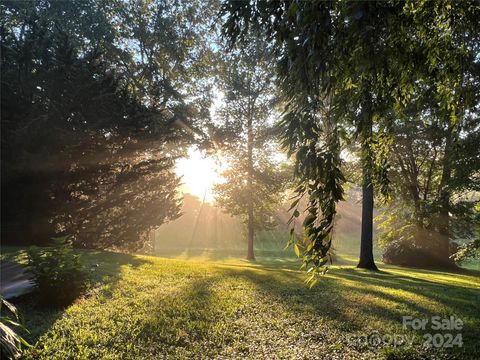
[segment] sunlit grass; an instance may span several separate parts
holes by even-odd
[[[480,337],[480,279],[477,274],[457,274],[382,266],[382,272],[372,273],[355,269],[353,258],[341,259],[312,291],[303,282],[306,275],[298,270],[298,260],[293,258],[263,257],[258,253],[258,262],[252,263],[240,258],[215,256],[208,250],[187,260],[188,254],[181,254],[180,259],[172,259],[99,252],[83,253],[87,266],[98,264],[93,274],[95,284],[86,296],[64,310],[50,311],[35,309],[30,299],[19,303],[31,332],[30,339],[37,344],[29,358],[62,359],[72,358],[131,359],[185,358],[327,358],[331,355],[339,359],[352,358],[439,358],[442,353],[420,348],[422,332],[406,331],[416,336],[417,346],[413,349],[371,348],[351,341],[351,336],[378,332],[382,334],[406,333],[402,327],[402,316],[409,315],[423,318],[454,315],[466,322],[463,331],[464,347],[453,354],[465,358],[476,358],[480,355],[477,342]]]

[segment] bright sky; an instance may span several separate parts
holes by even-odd
[[[220,174],[225,170],[225,166],[222,167],[212,156],[205,156],[198,150],[193,147],[188,150],[188,157],[177,160],[176,169],[177,175],[182,177],[182,186],[180,190],[184,193],[189,193],[203,199],[207,202],[214,203],[213,186],[222,181]],[[216,111],[223,103],[223,93],[219,91],[215,87],[213,102],[209,112],[214,119]]]
[[[189,193],[203,199],[205,196],[205,201],[208,202],[213,203],[214,199],[213,192],[213,186],[223,181],[221,175],[225,167],[218,163],[212,156],[205,156],[199,151],[193,148],[190,148],[187,157],[178,160],[176,166],[176,171],[177,175],[182,176],[182,184],[181,191],[184,193]]]
[[[222,164],[218,159],[211,156],[205,156],[198,150],[193,147],[188,150],[188,157],[177,160],[176,169],[177,175],[182,177],[182,186],[180,190],[184,193],[189,193],[196,196],[201,199],[205,199],[206,202],[213,203],[214,201],[213,186],[224,181],[220,174],[227,169],[226,164]],[[214,89],[214,97],[210,112],[213,120],[215,119],[216,111],[223,103],[224,94],[216,89]],[[286,156],[282,153],[278,153],[274,156],[276,161],[286,161]]]

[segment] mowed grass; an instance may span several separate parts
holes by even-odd
[[[199,255],[193,258],[172,259],[101,252],[85,252],[82,257],[87,266],[98,265],[92,273],[93,283],[89,291],[68,308],[55,310],[39,309],[31,296],[17,302],[31,331],[29,338],[36,346],[26,355],[27,359],[306,359],[371,359],[375,358],[406,359],[445,358],[480,359],[480,279],[477,273],[450,273],[382,266],[382,272],[374,273],[355,269],[353,259],[342,259],[322,278],[314,289],[309,289],[303,282],[305,274],[298,270],[298,260],[265,258],[253,263],[234,258],[210,260]],[[451,349],[429,349],[423,346],[425,332],[435,333],[443,331],[416,331],[402,329],[402,315],[428,319],[436,315],[443,317],[455,316],[465,323],[461,331],[444,331],[463,334],[463,347]],[[369,345],[362,337],[406,335],[414,337],[414,345],[389,346],[385,343]]]

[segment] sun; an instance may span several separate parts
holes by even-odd
[[[213,190],[213,186],[224,181],[221,175],[224,169],[224,167],[221,162],[210,156],[205,156],[199,151],[191,147],[188,151],[188,157],[177,160],[176,169],[177,175],[182,177],[182,184],[181,191],[184,193],[188,193],[198,197],[206,202],[213,203],[214,199]]]

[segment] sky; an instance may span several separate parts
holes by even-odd
[[[209,203],[214,204],[214,196],[213,189],[214,185],[223,182],[221,174],[227,168],[227,164],[221,162],[218,156],[209,156],[202,154],[202,152],[192,146],[188,151],[187,157],[177,160],[176,167],[176,174],[182,177],[182,185],[180,189],[181,193],[189,193]],[[217,88],[213,88],[213,101],[209,111],[214,122],[216,118],[216,112],[224,103],[224,94]],[[274,160],[279,162],[286,161],[286,154],[279,152],[275,155]]]

